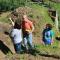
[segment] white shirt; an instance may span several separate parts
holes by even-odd
[[[20,29],[13,29],[11,33],[11,37],[13,38],[13,43],[16,44],[21,42],[22,40],[22,29],[18,30]]]

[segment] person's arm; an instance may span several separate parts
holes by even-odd
[[[54,43],[53,36],[52,39],[51,45]]]
[[[34,26],[32,24],[32,33],[34,30]]]
[[[54,33],[55,32],[51,31],[51,35],[52,43],[51,44],[55,43],[54,42]]]
[[[15,24],[10,17],[9,19],[14,27]]]
[[[34,30],[34,26],[32,22],[30,21],[28,22],[31,28],[31,31],[29,32],[33,32]]]
[[[11,32],[11,37],[14,38],[14,37],[16,33],[17,32],[13,29]]]

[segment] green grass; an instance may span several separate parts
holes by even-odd
[[[35,45],[35,49],[36,47],[39,52],[40,50],[40,54],[44,54],[51,55],[57,56],[56,55],[60,57],[60,45],[59,47],[60,42],[56,41],[55,40],[53,45],[45,45],[39,44]]]
[[[60,42],[58,41],[56,39],[54,40],[54,44],[50,46],[50,45],[49,46],[45,46],[40,44],[40,45],[38,45],[39,47],[37,47],[39,51],[40,50],[41,52],[46,54],[46,52],[48,53],[48,56],[49,54],[59,55],[60,56],[59,54],[60,54]],[[49,10],[46,8],[41,6],[37,7],[38,5],[35,5],[33,7],[36,8],[36,11],[38,9],[39,14],[43,16],[42,20],[40,20],[40,22],[38,24],[40,23],[40,25],[39,26],[42,26],[43,24],[45,24],[45,23],[51,23],[52,25],[54,24],[49,16],[47,11]],[[59,12],[60,11],[60,4],[56,4],[53,6]],[[39,28],[42,29],[42,27]],[[55,30],[55,27],[54,27],[54,30]],[[40,12],[41,11],[41,12]],[[40,22],[41,22],[41,23]],[[56,32],[56,31],[55,32]]]
[[[39,38],[42,37],[42,32],[44,28],[46,23],[51,23],[53,25],[54,24],[48,13],[48,8],[42,6],[37,4],[33,4],[29,5],[26,5],[32,8],[32,13],[27,14],[32,18],[32,20],[36,21],[35,22],[34,24],[35,28],[35,33],[33,34]],[[45,54],[49,54],[47,55],[51,54],[58,55],[60,56],[60,42],[55,39],[54,38],[54,43],[55,44],[46,46],[41,44],[36,44],[36,46],[34,47],[38,48],[36,49],[40,51],[40,53]],[[4,13],[0,18],[1,23],[2,22],[9,23],[9,21],[7,17],[8,14],[9,16],[9,13]],[[59,11],[59,8],[60,6],[55,6]],[[54,29],[55,31],[55,26]],[[59,3],[59,5],[60,5],[60,4]]]
[[[9,16],[10,12],[3,12],[0,16],[0,22],[9,23],[11,22],[9,21],[7,16]]]

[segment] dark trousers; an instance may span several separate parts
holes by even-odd
[[[21,43],[16,43],[18,44],[14,44],[14,48],[16,52],[16,53],[20,53],[21,49]]]

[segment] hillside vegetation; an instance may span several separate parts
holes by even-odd
[[[48,14],[48,8],[47,7],[44,7],[44,5],[41,5],[41,4],[36,4],[36,3],[33,4],[33,3],[27,3],[26,6],[20,8],[25,8],[25,10],[24,11],[27,10],[26,8],[28,8],[28,10],[29,12],[27,14],[29,18],[33,21],[33,24],[34,24],[35,28],[34,32],[33,32],[33,42],[37,51],[35,53],[31,55],[31,54],[26,54],[25,52],[24,54],[21,54],[20,55],[19,54],[17,55],[17,54],[12,54],[10,52],[6,54],[6,56],[5,59],[7,59],[8,60],[9,59],[9,60],[40,60],[41,59],[42,60],[46,59],[46,60],[55,60],[55,59],[58,60],[60,56],[60,41],[57,40],[56,39],[54,39],[54,42],[53,45],[50,46],[50,45],[49,46],[46,46],[42,44],[42,33],[44,28],[45,28],[46,23],[49,23],[53,25],[53,29],[55,31],[56,34],[56,29],[55,29],[55,25],[52,20],[51,17],[49,16],[49,14]],[[8,16],[11,13],[11,11],[8,12],[4,12],[0,15],[0,22],[4,23],[4,24],[1,25],[4,25],[4,26],[9,28],[9,25],[11,25],[10,21],[8,20]],[[3,36],[7,36],[6,39],[5,38],[2,39],[4,43],[5,42],[7,45],[11,49],[11,51],[15,51],[11,48],[13,45],[12,45],[12,42],[10,41],[11,40],[8,35],[6,35],[3,33],[4,35]],[[58,10],[59,11],[60,9],[59,9],[60,4],[57,5],[57,4],[54,3],[53,7],[54,7],[54,9],[56,8],[56,10]],[[4,25],[5,23],[8,24],[8,25],[6,25],[6,26]],[[5,29],[6,32],[8,30],[7,28]],[[46,57],[51,57],[51,58],[46,58]],[[2,38],[1,32],[0,34]],[[19,9],[20,7],[16,9]],[[52,5],[53,3],[51,3]],[[9,45],[9,43],[11,44]],[[2,28],[0,27],[0,28]],[[44,57],[44,56],[46,56]],[[31,9],[31,10],[30,10]],[[4,31],[3,31],[4,32]],[[9,40],[9,41],[8,41]],[[43,57],[42,57],[43,56]],[[3,60],[3,59],[2,60]]]

